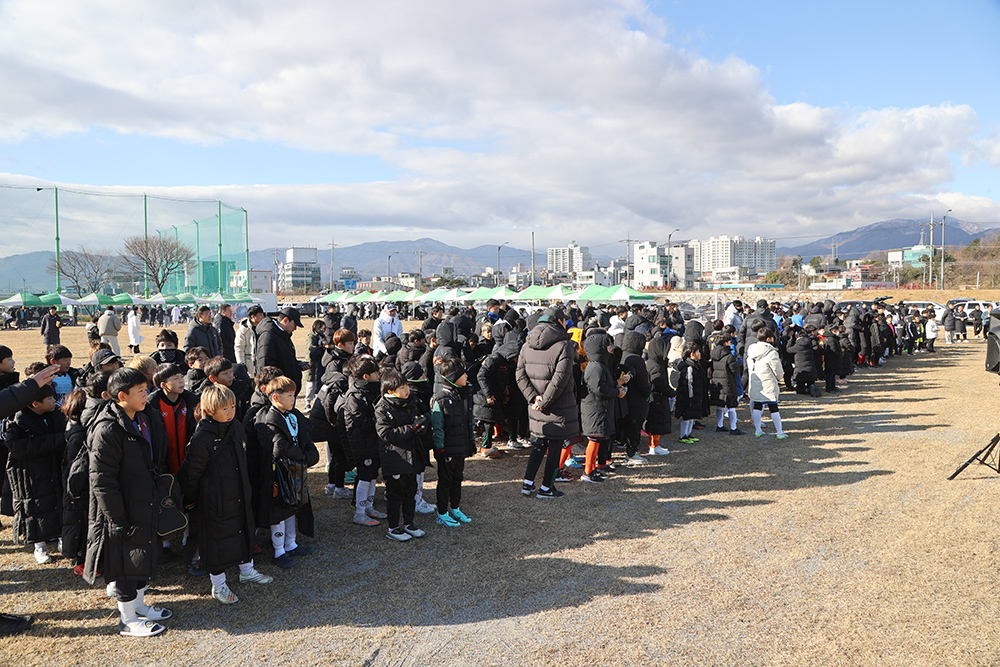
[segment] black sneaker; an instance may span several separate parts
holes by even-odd
[[[580,481],[584,482],[597,483],[601,483],[605,481],[605,479],[599,472],[595,470],[589,475],[585,474],[581,476]]]
[[[727,429],[723,426],[717,426],[716,431],[717,432],[725,432],[729,429]]]
[[[30,616],[22,616],[4,613],[0,615],[0,636],[7,636],[21,633],[27,630],[32,624],[34,619]]]
[[[555,482],[563,483],[567,483],[575,481],[574,476],[565,467],[558,470],[556,475]]]
[[[535,498],[541,499],[562,498],[565,494],[553,487],[548,489],[540,489],[537,493]]]
[[[747,433],[746,432],[738,428],[729,431],[730,435],[737,436],[744,435]]]
[[[696,420],[694,425],[694,429],[697,430],[703,430],[705,429],[705,425],[699,421]]]
[[[530,496],[535,489],[534,484],[529,484],[525,482],[522,485],[521,492],[523,495]]]

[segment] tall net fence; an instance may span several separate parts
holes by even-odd
[[[107,189],[84,190],[72,188],[0,184],[0,292],[26,291],[47,292],[58,290],[73,295],[80,280],[65,273],[74,254],[107,254],[117,259],[124,253],[127,240],[136,238],[153,240],[168,237],[181,242],[190,248],[191,254],[163,285],[164,294],[188,292],[203,295],[219,292],[241,291],[248,264],[248,235],[246,210],[217,200],[177,198],[150,194],[117,192]],[[118,261],[98,291],[108,292],[156,293],[158,286],[145,272],[131,270]],[[59,276],[55,268],[56,252],[61,258]]]

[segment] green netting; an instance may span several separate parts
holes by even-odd
[[[247,257],[245,215],[243,209],[233,209],[223,204],[221,208],[221,220],[218,212],[213,216],[192,221],[186,224],[173,226],[168,230],[159,230],[160,235],[167,234],[191,247],[195,252],[182,271],[171,277],[164,289],[164,293],[179,294],[187,291],[201,297],[220,292],[226,293],[245,291],[244,281],[247,269]]]

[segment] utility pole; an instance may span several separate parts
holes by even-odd
[[[422,288],[422,259],[424,255],[429,253],[422,250],[422,244],[417,251],[413,251],[413,254],[418,254],[418,277],[415,283],[415,288],[419,290]]]
[[[536,272],[535,263],[535,236],[533,230],[531,233],[531,274],[530,285],[534,287],[535,270]]]
[[[928,266],[928,278],[927,282],[933,287],[933,280],[934,276],[933,265],[934,235],[934,228],[935,224],[933,220],[933,211],[930,216],[930,221],[929,225],[930,229],[930,237],[929,242],[930,250],[927,264]]]
[[[329,244],[331,249],[330,266],[330,291],[333,292],[335,287],[334,260],[334,250],[337,246],[335,243],[335,237],[331,236],[331,243]]]
[[[942,291],[945,288],[944,283],[945,253],[945,224],[947,213],[951,213],[952,209],[948,209],[942,218],[941,225],[942,232],[941,233],[941,259],[940,272],[939,287]]]
[[[629,287],[631,287],[631,276],[632,274],[630,256],[630,246],[633,239],[630,238],[630,232],[628,232],[626,239],[620,240],[618,242],[626,243],[626,279],[625,284]]]

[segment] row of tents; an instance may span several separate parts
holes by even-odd
[[[76,299],[55,292],[39,296],[26,292],[20,292],[0,302],[0,308],[26,306],[30,307],[59,306],[103,306],[156,305],[185,305],[234,303],[263,303],[260,298],[247,293],[233,294],[216,293],[208,297],[199,297],[189,293],[174,295],[157,294],[147,299],[127,293],[122,293],[112,296],[95,293]]]
[[[538,285],[532,286],[520,291],[513,290],[506,286],[496,287],[482,287],[474,290],[439,288],[427,293],[418,290],[385,292],[332,292],[312,301],[320,303],[336,303],[341,304],[374,302],[379,303],[409,303],[440,302],[449,303],[485,301],[492,299],[511,301],[564,301],[619,303],[642,301],[653,301],[657,295],[637,291],[624,284],[607,287],[593,285],[580,289],[560,285],[555,287]]]

